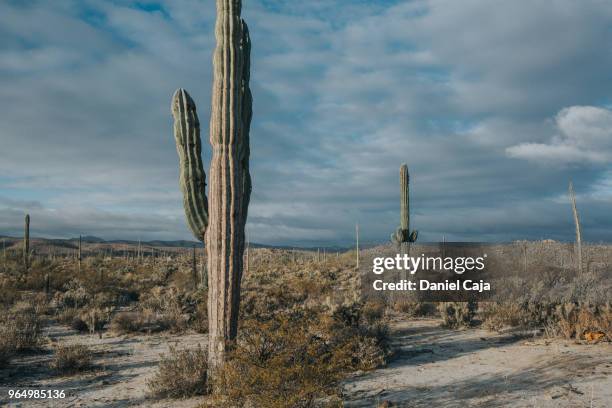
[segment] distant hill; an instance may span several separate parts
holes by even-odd
[[[314,246],[303,246],[305,247],[293,246],[271,245],[256,243],[250,243],[250,248],[290,249],[294,249],[308,251],[317,251],[317,249],[324,250],[330,252],[342,252],[352,248],[351,247],[329,246],[322,246],[318,247]],[[201,247],[202,243],[200,242],[184,240],[173,240],[169,241],[159,240],[141,241],[141,246],[152,247],[179,248],[192,248],[195,246]],[[49,245],[66,248],[77,248],[79,237],[75,237],[66,239],[58,239],[31,237],[32,243],[36,243],[44,245]],[[82,236],[81,239],[84,244],[113,245],[122,245],[137,246],[139,242],[134,240],[107,240],[94,236]],[[5,238],[7,247],[23,240],[21,237],[0,236],[0,240]]]

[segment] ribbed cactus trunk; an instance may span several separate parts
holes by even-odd
[[[419,232],[415,231],[410,232],[410,202],[409,179],[409,174],[407,164],[402,164],[400,168],[400,225],[397,229],[396,232],[391,235],[391,240],[399,246],[403,250],[406,244],[415,243]]]
[[[213,61],[214,75],[210,129],[210,141],[212,148],[212,156],[210,170],[209,211],[209,223],[206,239],[208,256],[209,292],[208,304],[209,322],[209,363],[213,369],[223,364],[226,351],[237,334],[238,318],[245,238],[245,227],[251,190],[251,180],[249,172],[249,134],[252,111],[252,98],[249,86],[250,72],[250,40],[247,25],[241,18],[241,0],[217,0],[217,17],[215,31],[217,43]]]
[[[250,53],[250,40],[246,23],[240,18],[241,0],[217,0],[217,20],[215,30],[217,45],[213,58],[214,74],[210,128],[210,141],[212,148],[209,195],[205,195],[206,179],[201,158],[200,126],[194,102],[185,90],[180,89],[175,92],[172,104],[174,120],[174,134],[180,162],[180,183],[187,222],[195,237],[206,242],[207,260],[209,340],[209,367],[214,370],[223,364],[227,351],[237,334],[238,315],[245,243],[245,227],[251,191],[251,180],[249,172],[249,132],[252,113],[252,99],[249,87]]]
[[[410,218],[409,203],[409,177],[408,168],[405,164],[400,167],[400,226],[403,231],[409,231]],[[407,239],[403,239],[400,245],[400,250],[402,254],[405,253],[409,254],[409,243]],[[403,278],[405,279],[405,275]]]
[[[391,237],[392,241],[398,245],[400,254],[410,254],[410,244],[416,241],[418,233],[417,231],[410,232],[410,205],[409,176],[408,167],[405,163],[400,166],[399,180],[400,182],[400,225],[396,231]],[[407,279],[407,271],[403,269],[401,279]]]
[[[23,262],[25,271],[29,270],[29,266],[30,258],[29,260],[30,250],[30,215],[26,213],[25,220],[24,231],[23,254]]]
[[[409,230],[409,178],[408,168],[405,164],[400,167],[400,225],[402,230]]]

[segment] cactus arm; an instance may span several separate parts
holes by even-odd
[[[242,97],[243,131],[243,139],[241,145],[241,150],[242,154],[241,161],[244,174],[242,218],[245,224],[248,214],[248,207],[252,190],[252,182],[249,169],[250,147],[250,127],[252,119],[252,95],[249,84],[250,82],[250,66],[251,44],[248,27],[245,21],[241,19],[242,29],[242,37],[241,44],[244,55],[244,64],[243,68],[241,89]]]
[[[179,160],[180,171],[179,182],[180,188],[183,194],[183,202],[187,223],[196,239],[203,241],[208,224],[208,201],[205,193],[206,183],[206,175],[203,169],[201,154],[200,123],[197,115],[195,103],[185,89],[178,89],[175,93],[172,100],[172,112],[174,119],[174,134]]]

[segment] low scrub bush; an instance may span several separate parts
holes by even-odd
[[[450,328],[469,327],[474,324],[474,318],[478,304],[470,301],[471,302],[441,302],[438,306],[438,310],[443,321],[443,325]]]
[[[583,304],[568,303],[559,305],[555,309],[555,315],[547,326],[547,331],[549,335],[554,335],[563,337],[567,339],[588,340],[588,341],[597,340],[612,340],[612,308],[610,304],[598,306]]]
[[[434,303],[428,302],[417,301],[406,299],[399,298],[393,302],[392,307],[394,311],[400,313],[405,314],[409,317],[423,317],[435,315],[436,311],[436,307]]]
[[[74,344],[70,345],[61,345],[56,348],[53,359],[50,364],[51,368],[62,374],[74,374],[85,370],[91,367],[93,353],[91,351],[87,346],[79,344]]]
[[[339,307],[333,314],[315,309],[286,311],[264,321],[254,319],[243,321],[235,350],[231,353],[227,363],[214,379],[214,387],[224,398],[224,404],[231,406],[301,407],[313,407],[323,399],[336,396],[338,381],[347,373],[357,370],[370,370],[384,364],[388,353],[386,346],[387,332],[384,324],[368,325],[362,317],[358,305]]]
[[[207,394],[209,390],[208,381],[208,360],[207,352],[198,345],[198,348],[190,350],[186,349],[181,350],[171,347],[168,353],[161,358],[158,370],[155,375],[147,384],[150,391],[155,395],[159,397],[182,398]]]
[[[38,348],[42,340],[42,334],[43,322],[38,313],[37,309],[28,303],[18,303],[8,312],[0,317],[0,332],[2,336],[5,350],[12,350],[16,352],[26,351]]]

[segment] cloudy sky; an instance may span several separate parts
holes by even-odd
[[[612,2],[604,0],[493,1],[487,0],[431,0],[427,1],[365,0],[244,0],[243,16],[249,24],[253,43],[252,84],[255,108],[251,139],[253,190],[248,227],[252,242],[301,245],[347,244],[352,241],[355,222],[360,224],[363,242],[384,242],[399,221],[398,167],[406,161],[411,171],[412,224],[426,241],[455,240],[574,239],[567,187],[570,178],[575,183],[586,241],[612,241]],[[186,87],[197,103],[206,141],[209,116],[214,14],[214,0],[127,1],[61,0],[48,1],[4,0],[0,4],[0,234],[21,235],[24,212],[32,215],[32,233],[37,236],[72,237],[81,233],[105,238],[192,239],[185,224],[178,184],[178,160],[171,129],[170,99],[176,87]]]

